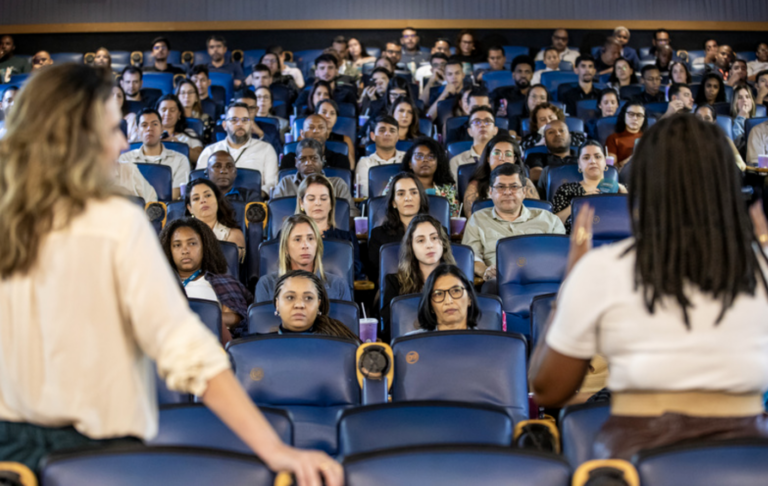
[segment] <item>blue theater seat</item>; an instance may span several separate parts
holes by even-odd
[[[253,454],[252,450],[212,412],[203,404],[166,405],[160,409],[158,434],[146,443],[153,446],[181,446],[209,448],[234,452],[244,454]],[[283,442],[289,445],[293,445],[293,426],[290,416],[286,411],[261,406],[259,409]]]
[[[262,179],[261,172],[257,170],[241,168],[237,168],[237,176],[233,185],[233,187],[240,188],[246,188],[260,193],[262,185]],[[202,177],[207,178],[205,174],[205,169],[198,169],[190,172],[189,180],[191,181]]]
[[[488,71],[483,74],[483,80],[489,92],[492,92],[499,87],[512,86],[515,84],[510,71],[504,70],[500,71]]]
[[[626,194],[602,194],[573,198],[572,203],[572,216],[574,220],[586,203],[595,210],[595,216],[593,222],[593,244],[597,246],[621,240],[632,236],[631,218],[629,212]]]
[[[315,335],[262,335],[231,341],[227,349],[233,363],[235,375],[255,404],[285,409],[292,415],[294,426],[294,442],[297,447],[323,450],[330,454],[337,454],[337,436],[336,423],[338,412],[360,405],[360,389],[356,375],[356,343],[345,339]]]
[[[51,53],[50,57],[54,64],[61,64],[68,63],[83,64],[84,60],[84,53]]]
[[[473,145],[473,141],[469,140],[470,141],[464,141],[454,142],[450,143],[447,147],[449,158],[452,158],[458,155],[471,149]]]
[[[611,117],[606,117],[598,119],[596,125],[597,139],[601,145],[601,146],[605,146],[608,137],[615,133],[617,121],[616,115]]]
[[[155,190],[159,201],[167,202],[172,200],[172,171],[170,167],[158,164],[151,164],[137,163],[136,165],[142,175]]]
[[[348,157],[349,153],[349,148],[347,144],[342,142],[334,141],[327,141],[325,145],[326,149],[339,153]],[[283,154],[286,155],[290,153],[295,153],[298,142],[292,142],[285,145],[283,149]]]
[[[597,434],[610,415],[610,405],[606,403],[589,403],[567,406],[561,410],[559,420],[561,434],[563,456],[574,469],[584,462],[594,459],[593,446]]]
[[[505,57],[511,62],[516,57],[523,55],[529,55],[530,49],[526,46],[503,46]]]
[[[559,85],[566,83],[578,82],[578,75],[573,72],[553,71],[550,71],[541,73],[541,83],[547,90],[552,98],[557,102],[557,93]]]
[[[386,450],[381,452],[355,455],[344,459],[345,481],[346,486],[434,485],[449,486],[483,485],[508,486],[569,486],[571,470],[557,455],[519,451],[509,447],[469,445],[446,445],[442,446],[420,446]]]
[[[583,176],[579,171],[578,164],[567,164],[549,170],[547,174],[546,189],[546,200],[551,201],[561,185],[571,182],[579,182],[583,180]],[[603,178],[609,180],[618,181],[618,171],[612,166],[608,166]]]
[[[218,72],[210,72],[209,75],[212,86],[220,86],[224,88],[225,92],[225,106],[229,104],[230,100],[232,100],[234,96],[234,82],[233,77],[230,73]]]
[[[211,301],[202,299],[188,298],[190,309],[197,314],[203,323],[213,334],[219,338],[221,338],[222,314],[220,306],[218,302]]]
[[[471,178],[474,172],[477,168],[479,166],[479,162],[474,164],[463,164],[458,167],[458,181],[457,181],[459,197],[462,202]],[[466,143],[464,142],[455,142],[452,146],[458,143]],[[472,142],[468,142],[471,148]]]
[[[382,196],[383,192],[391,178],[402,171],[401,164],[396,163],[394,164],[390,164],[372,167],[370,169],[368,176],[368,189],[369,197],[372,198]]]
[[[564,235],[522,235],[499,240],[497,244],[497,268],[499,296],[501,297],[507,321],[507,331],[518,332],[530,338],[530,309],[533,298],[539,295],[557,292],[564,276],[570,242],[569,237]]]
[[[41,483],[47,486],[158,486],[177,485],[200,486],[214,484],[225,484],[229,486],[272,486],[275,475],[259,460],[253,456],[207,449],[167,447],[136,447],[130,449],[118,448],[107,448],[91,449],[78,452],[62,452],[47,457],[40,475]]]
[[[174,83],[173,81],[174,75],[170,73],[144,73],[142,79],[142,84],[143,88],[148,88],[157,89],[161,91],[163,95],[173,94],[174,90]]]
[[[764,117],[760,118],[753,118],[745,120],[745,137],[748,139],[750,133],[753,128],[761,123],[768,122],[768,117]]]
[[[224,241],[218,241],[223,254],[227,262],[228,269],[228,273],[236,279],[240,281],[240,262],[237,244],[232,242]]]
[[[539,339],[544,337],[542,334],[549,317],[552,308],[557,296],[556,292],[537,296],[533,298],[530,309],[531,329],[531,349],[535,349]]]
[[[265,302],[250,305],[248,312],[249,334],[269,334],[276,333],[281,321],[280,317],[275,315],[275,305],[271,302]],[[352,331],[355,335],[359,335],[359,326],[360,312],[358,306],[355,302],[350,302],[339,300],[330,300],[330,309],[329,316],[339,321]]]
[[[285,219],[296,213],[297,198],[293,196],[289,196],[271,199],[268,204],[269,217],[268,228],[268,238],[276,238],[280,230]],[[345,231],[349,231],[349,214],[350,210],[348,201],[344,199],[336,199],[335,217],[337,228]]]
[[[179,153],[183,155],[189,160],[189,147],[187,144],[178,142],[162,142],[164,147],[168,150],[171,150]],[[131,150],[135,150],[142,147],[142,142],[131,142],[129,149]]]
[[[426,401],[424,402],[404,402],[364,406],[344,411],[338,422],[339,440],[339,455],[343,456],[385,449],[422,445],[449,444],[484,444],[502,446],[511,445],[513,422],[504,410],[493,406],[443,401]]]
[[[393,384],[391,392],[393,402],[420,400],[447,400],[486,404],[502,407],[515,422],[528,419],[528,401],[526,367],[527,347],[525,339],[519,334],[480,330],[442,331],[420,333],[395,339],[392,346],[395,363]]]

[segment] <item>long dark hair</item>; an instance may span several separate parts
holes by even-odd
[[[643,108],[645,116],[644,115],[643,123],[640,129],[640,132],[643,133],[648,129],[648,113],[644,106],[642,102],[638,101],[628,101],[620,110],[617,115],[615,133],[623,133],[626,129],[626,114],[629,108],[633,106],[638,106]]]
[[[410,179],[414,181],[418,190],[420,199],[418,214],[428,214],[429,210],[429,201],[425,191],[419,179],[411,172],[400,172],[393,177],[391,181],[390,189],[387,195],[387,208],[385,220],[381,227],[389,234],[394,235],[399,235],[404,234],[405,229],[401,220],[398,209],[394,207],[397,183],[403,179]]]
[[[326,81],[317,79],[314,83],[309,93],[308,101],[307,106],[309,113],[315,113],[315,108],[314,101],[313,101],[316,90],[320,87],[325,87],[328,91],[329,94],[332,98],[333,90],[330,84]]]
[[[412,146],[405,153],[401,163],[401,171],[413,173],[411,166],[411,160],[417,148],[422,146],[427,148],[435,155],[437,164],[433,179],[435,184],[440,185],[455,184],[456,182],[453,177],[450,168],[450,162],[448,158],[447,153],[443,147],[436,141],[429,137],[419,137],[414,142]]]
[[[200,184],[205,185],[212,190],[217,201],[218,208],[217,213],[217,221],[226,227],[239,229],[240,227],[236,220],[235,212],[233,208],[226,197],[224,197],[220,189],[211,181],[205,178],[199,178],[188,182],[185,197],[186,216],[192,215],[188,209],[191,204],[191,199],[192,189]]]
[[[631,248],[635,250],[635,288],[641,287],[644,300],[649,312],[653,313],[656,305],[666,297],[674,298],[682,309],[686,327],[690,328],[688,309],[692,305],[684,289],[690,284],[722,301],[722,309],[716,320],[718,324],[740,293],[755,295],[758,277],[767,291],[768,284],[760,266],[755,248],[759,248],[741,194],[741,178],[736,168],[733,151],[718,126],[701,121],[691,114],[682,114],[660,120],[645,133],[634,151],[628,200],[635,240]],[[768,261],[762,251],[758,250],[763,258]]]
[[[499,133],[489,141],[482,153],[477,167],[470,178],[470,183],[475,180],[478,185],[478,190],[479,198],[483,199],[487,198],[490,190],[490,175],[492,171],[490,164],[490,154],[494,147],[499,143],[506,142],[511,144],[515,153],[515,164],[522,165],[522,154],[517,141],[508,134]]]
[[[708,73],[703,78],[701,82],[695,98],[695,105],[708,104],[712,104],[707,101],[705,87],[706,83],[709,79],[713,79],[717,81],[719,86],[719,89],[716,97],[714,103],[725,102],[725,87],[722,78],[715,73]]]
[[[420,124],[419,119],[420,115],[418,107],[410,97],[404,96],[399,96],[391,106],[388,112],[390,116],[395,116],[394,113],[397,107],[401,104],[407,104],[411,107],[413,115],[411,123],[408,129],[408,138],[413,139],[418,137],[421,135],[420,130]]]
[[[417,214],[411,221],[405,233],[400,249],[397,277],[400,284],[401,295],[420,292],[424,285],[424,281],[419,262],[415,256],[413,250],[413,235],[418,226],[423,223],[431,224],[437,232],[442,246],[442,255],[440,261],[442,263],[455,264],[455,260],[452,253],[451,246],[451,241],[445,229],[439,221],[428,214]]]
[[[273,300],[276,309],[280,292],[286,281],[291,278],[304,278],[312,281],[318,294],[319,302],[319,311],[313,324],[314,334],[318,334],[351,339],[359,343],[360,339],[343,324],[337,320],[330,317],[330,303],[328,295],[322,282],[318,276],[310,272],[302,270],[292,270],[280,276],[276,282]]]
[[[198,138],[196,134],[191,131],[188,134],[186,131],[188,127],[184,110],[184,108],[176,95],[172,94],[167,94],[160,97],[155,104],[155,109],[159,112],[161,103],[165,101],[170,101],[175,103],[179,112],[179,117],[174,128],[174,132],[184,134],[192,138]]]
[[[630,76],[630,84],[638,84],[638,79],[633,64],[624,57],[620,57],[615,60],[614,67],[609,78],[609,83],[613,86],[618,86],[619,80],[616,74],[616,64],[620,61],[625,61],[631,70],[632,68],[632,72]]]
[[[692,77],[690,72],[687,66],[684,62],[678,61],[672,61],[669,65],[669,72],[670,84],[674,84],[675,82],[673,79],[672,73],[675,65],[680,65],[685,71],[686,75],[686,79],[684,83],[690,85],[692,81]]]
[[[123,102],[120,108],[122,116],[124,117],[129,113],[129,109],[127,101],[125,92],[123,89],[120,85],[120,83],[115,83],[113,87],[113,89],[118,89],[121,91],[123,98]],[[12,89],[10,86],[6,91]]]
[[[220,247],[219,243],[211,229],[203,222],[194,218],[182,218],[170,222],[164,227],[159,236],[162,248],[173,270],[179,272],[174,261],[171,249],[172,239],[173,234],[180,228],[189,228],[195,232],[201,239],[203,254],[201,265],[202,272],[222,275],[227,273],[228,267],[226,259]]]
[[[600,95],[597,101],[597,110],[600,115],[600,119],[604,116],[602,112],[601,106],[600,106],[603,100],[606,96],[615,96],[620,109],[621,100],[618,93],[612,89],[604,89]]]
[[[429,331],[436,331],[438,324],[437,319],[434,311],[432,305],[431,295],[437,279],[442,276],[451,275],[455,277],[461,281],[470,300],[470,305],[467,315],[467,325],[468,329],[474,329],[482,314],[479,308],[473,283],[466,276],[457,266],[445,263],[439,265],[431,274],[424,285],[418,311],[418,320],[420,328]]]
[[[393,75],[388,83],[385,95],[385,103],[386,111],[390,113],[394,103],[390,103],[390,91],[393,89],[401,89],[406,91],[405,95],[401,95],[395,101],[395,104],[401,97],[405,97],[411,100],[411,96],[410,83],[406,79]]]

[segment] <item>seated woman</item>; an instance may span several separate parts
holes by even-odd
[[[163,131],[168,135],[161,140],[165,142],[176,142],[186,144],[189,148],[189,160],[194,165],[202,151],[203,145],[200,139],[194,130],[188,127],[184,113],[184,109],[178,98],[172,94],[168,94],[159,98],[155,105],[162,118]]]
[[[297,93],[300,88],[292,75],[283,73],[284,66],[280,55],[275,52],[267,52],[262,55],[258,62],[268,67],[272,78],[272,85],[276,84],[283,85],[289,88],[293,93]]]
[[[754,118],[756,114],[756,104],[749,86],[741,84],[735,87],[733,91],[733,97],[731,105],[731,115],[733,119],[732,131],[733,135],[733,141],[742,156],[746,156],[746,149],[747,141],[745,135],[745,122],[747,119]]]
[[[715,103],[726,102],[724,82],[718,74],[712,72],[704,75],[695,98],[695,104],[697,106],[706,104],[710,105],[714,105]]]
[[[747,214],[740,189],[741,182],[731,150],[721,130],[688,114],[660,119],[640,141],[634,157],[629,199],[634,238],[590,251],[594,210],[580,212],[574,223],[568,267],[570,271],[561,287],[553,320],[531,359],[529,379],[538,406],[559,407],[571,398],[579,387],[592,357],[602,352],[610,369],[607,385],[611,392],[611,414],[593,441],[594,458],[629,459],[640,450],[675,445],[684,441],[768,437],[768,421],[764,412],[763,393],[768,387],[768,327],[764,326],[768,308],[768,226],[761,205],[754,205]]]
[[[540,103],[532,110],[530,118],[530,133],[524,136],[520,145],[521,150],[524,151],[538,145],[544,145],[545,141],[544,136],[544,128],[550,122],[556,120],[565,121],[565,115],[561,109],[550,103]],[[570,132],[571,138],[571,145],[576,146],[581,145],[586,139],[586,134],[579,132]]]
[[[451,249],[450,238],[440,222],[428,214],[421,214],[414,217],[408,226],[400,248],[398,271],[393,274],[386,274],[383,291],[381,316],[384,321],[384,330],[389,331],[390,311],[390,302],[397,296],[421,292],[425,282],[433,271],[440,263],[456,264]]]
[[[692,77],[689,71],[687,65],[683,62],[679,61],[675,61],[670,64],[670,85],[675,83],[682,84],[690,85],[692,81]]]
[[[356,38],[350,38],[347,43],[349,60],[353,63],[354,66],[361,70],[364,64],[373,63],[377,60],[375,57],[369,55],[364,45]]]
[[[612,73],[607,84],[608,87],[617,92],[619,92],[621,87],[639,84],[637,76],[631,62],[621,56],[615,61]]]
[[[93,66],[100,66],[112,69],[112,60],[110,52],[105,47],[101,47],[95,52],[95,56],[93,62]]]
[[[398,140],[413,140],[421,137],[419,118],[419,110],[413,101],[410,97],[400,96],[395,101],[390,107],[389,114],[395,118],[398,122]]]
[[[468,218],[472,215],[472,206],[474,202],[490,198],[490,173],[498,166],[504,163],[513,163],[519,165],[525,169],[520,151],[516,141],[513,137],[505,134],[498,134],[489,141],[480,157],[478,166],[471,177],[464,196],[463,207],[464,216]],[[537,189],[530,179],[526,178],[525,199],[540,199]]]
[[[456,184],[451,173],[449,160],[445,149],[434,139],[420,136],[406,152],[401,163],[401,172],[413,173],[419,180],[427,195],[435,195],[444,197],[448,200],[450,207],[450,217],[459,217],[459,205]],[[392,186],[391,179],[382,194],[386,195]]]
[[[192,216],[208,225],[218,240],[236,243],[241,262],[245,254],[245,239],[242,231],[235,218],[235,211],[216,185],[210,180],[203,178],[199,178],[192,181],[187,185],[185,199],[187,214]]]
[[[329,317],[330,307],[329,297],[321,280],[316,274],[303,270],[292,270],[280,276],[275,284],[274,299],[275,311],[281,322],[277,334],[313,334],[347,338],[359,343],[359,338],[342,323],[335,319]]]
[[[257,105],[256,103],[257,110],[255,116],[258,117],[268,117],[277,120],[279,124],[279,132],[282,139],[284,139],[285,134],[289,132],[291,129],[289,121],[284,118],[276,116],[274,113],[273,108],[272,91],[267,87],[261,86],[254,89]]]
[[[332,89],[330,83],[322,80],[316,80],[310,90],[307,100],[307,106],[302,115],[306,116],[315,113],[316,107],[323,99],[332,99]]]
[[[335,212],[337,198],[334,193],[334,189],[329,179],[319,174],[314,174],[306,177],[299,186],[297,193],[297,213],[304,214],[312,218],[321,233],[323,239],[329,238],[349,241],[353,244],[355,264],[355,281],[368,280],[364,273],[360,253],[359,244],[356,235],[352,232],[342,230],[336,227]]]
[[[603,180],[607,168],[602,148],[598,141],[590,140],[580,146],[578,160],[579,172],[583,173],[583,180],[579,182],[566,183],[560,186],[553,197],[553,211],[561,220],[564,224],[567,234],[570,234],[572,222],[571,213],[571,201],[576,197],[603,193],[598,186]],[[620,183],[617,188],[618,193],[627,193],[626,188]]]
[[[509,127],[511,134],[516,136],[522,133],[521,124],[523,119],[528,119],[537,105],[550,102],[550,97],[549,93],[543,85],[539,84],[535,84],[530,87],[523,109],[522,113],[516,114],[510,113],[510,107],[507,105],[507,113],[506,115],[509,121]]]
[[[200,220],[192,218],[185,218],[169,222],[160,234],[161,245],[172,268],[177,274],[188,298],[192,298],[215,301],[221,304],[222,314],[222,340],[223,344],[247,331],[248,306],[253,302],[253,295],[236,279],[227,273],[227,263],[214,235],[208,226]]]
[[[292,270],[304,270],[318,275],[326,289],[330,299],[352,301],[350,286],[346,279],[324,271],[322,262],[323,250],[322,238],[317,226],[311,218],[304,214],[294,214],[285,220],[280,231],[279,266],[278,272],[269,274],[260,278],[256,287],[256,302],[266,302],[274,300],[276,283],[279,277]]]
[[[481,314],[478,305],[473,283],[469,280],[459,268],[451,264],[441,264],[431,273],[424,286],[418,312],[418,329],[408,334],[412,334],[424,332],[466,330],[475,329]]]
[[[353,143],[349,136],[332,132],[338,119],[338,111],[339,111],[337,103],[331,99],[324,99],[317,103],[315,114],[322,116],[328,122],[329,135],[327,140],[345,143],[348,148],[348,154],[351,170],[354,171],[355,165],[355,152]]]
[[[370,269],[372,270],[374,282],[378,277],[379,257],[380,249],[384,244],[401,241],[410,222],[417,214],[429,214],[429,200],[420,181],[413,173],[402,172],[394,176],[390,182],[392,190],[388,192],[386,205],[387,209],[385,220],[382,225],[372,228],[368,244]]]
[[[122,87],[117,83],[113,88],[113,97],[116,99],[121,111],[122,117],[126,124],[126,138],[128,142],[133,142],[140,141],[136,114],[128,111],[129,107],[126,101],[125,93]]]
[[[644,105],[638,101],[629,101],[622,108],[617,116],[617,121],[615,131],[606,141],[606,149],[609,156],[614,157],[614,166],[621,172],[625,165],[629,162],[634,150],[636,140],[640,138],[648,127],[648,119]]]
[[[178,83],[175,93],[182,106],[185,118],[193,118],[201,120],[204,126],[203,142],[209,142],[212,134],[214,124],[209,115],[203,111],[198,90],[195,84],[190,79],[184,79]]]
[[[588,136],[592,139],[597,139],[597,121],[602,118],[615,116],[619,108],[620,103],[618,94],[615,90],[607,89],[602,91],[598,99],[597,108],[597,118],[593,118],[586,121],[585,126]]]

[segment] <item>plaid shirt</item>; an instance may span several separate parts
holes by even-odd
[[[236,313],[241,316],[242,320],[238,327],[241,331],[248,329],[248,307],[255,300],[250,291],[232,276],[227,274],[214,274],[207,272],[204,277],[211,285],[215,293],[221,304],[226,306]]]

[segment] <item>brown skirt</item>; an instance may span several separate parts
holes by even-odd
[[[652,416],[648,417],[611,415],[598,433],[593,447],[595,458],[602,459],[612,458],[630,460],[634,454],[641,450],[673,445],[678,443],[697,439],[704,440],[714,440],[768,437],[768,420],[766,415],[739,417],[702,417],[685,415],[677,413],[666,413],[660,416]]]

